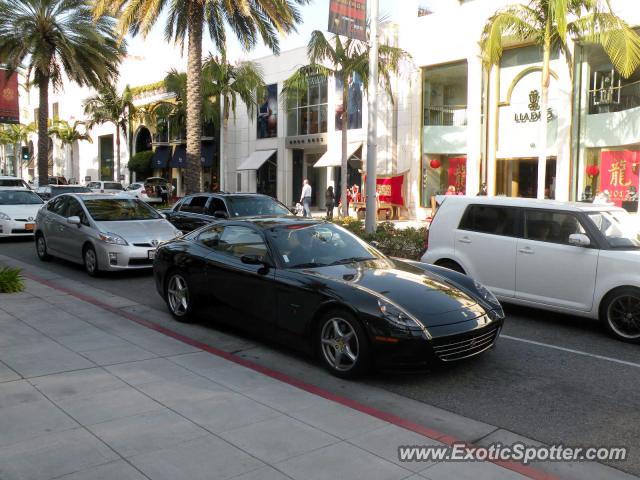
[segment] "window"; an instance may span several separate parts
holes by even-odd
[[[88,199],[84,200],[84,204],[92,218],[96,221],[125,221],[148,220],[156,220],[162,218],[155,210],[144,203],[136,199]]]
[[[517,236],[518,211],[514,208],[493,206],[489,205],[470,205],[464,215],[460,224],[459,229],[466,230],[495,235],[510,236]]]
[[[105,189],[116,190],[123,190],[122,184],[121,184],[117,182],[106,182],[104,183],[104,187]]]
[[[94,189],[100,189],[101,187],[101,186],[100,182],[91,182],[87,184],[87,188]]]
[[[66,212],[65,216],[68,217],[76,216],[80,218],[83,225],[89,225],[87,220],[86,215],[82,207],[78,201],[74,199],[69,197],[66,203]]]
[[[55,199],[48,204],[48,210],[58,215],[62,216],[66,216],[66,211],[67,201],[68,197],[64,196],[60,196]]]
[[[43,203],[42,199],[37,195],[30,191],[11,190],[1,191],[0,189],[0,205],[35,205]]]
[[[270,84],[259,90],[259,94],[257,118],[257,139],[269,138],[273,138],[277,137],[278,94],[277,89],[277,84]]]
[[[257,255],[263,258],[267,256],[267,247],[262,237],[255,231],[247,227],[237,226],[226,226],[220,236],[216,249],[221,252],[235,257],[240,258],[245,255]]]
[[[200,214],[205,213],[205,206],[207,202],[208,198],[207,196],[196,196],[185,200],[181,205],[180,211],[185,212]]]
[[[309,80],[309,86],[308,91],[300,94],[298,98],[290,98],[288,104],[287,129],[287,134],[290,136],[304,135],[327,132],[327,78],[322,76],[318,76]]]
[[[215,197],[213,197],[210,202],[208,209],[209,214],[213,215],[216,212],[220,211],[224,212],[228,214],[224,201],[222,199]]]
[[[348,120],[348,129],[357,129],[362,128],[362,112],[364,87],[361,77],[356,73],[354,73],[348,84],[348,96],[346,116]],[[344,112],[343,97],[343,80],[341,75],[336,75],[336,99],[337,97],[335,116],[335,127],[338,132],[342,129],[342,120]]]
[[[527,210],[525,214],[525,230],[524,235],[526,239],[552,243],[569,244],[569,236],[573,234],[586,234],[586,232],[575,215],[570,213],[550,211]]]
[[[52,104],[52,119],[55,121],[59,120],[59,104],[60,103],[56,102]]]
[[[215,226],[205,230],[199,234],[197,238],[197,242],[202,244],[208,248],[217,249],[219,244],[221,234],[224,227],[219,226]]]
[[[467,125],[467,93],[468,87],[467,74],[467,61],[459,63],[423,69],[423,102],[424,106],[423,117],[423,126],[454,126],[459,127]],[[429,148],[429,138],[426,138],[425,147]]]
[[[265,196],[238,196],[228,196],[227,200],[230,210],[230,214],[232,217],[255,216],[263,216],[261,215],[273,216],[290,215],[291,213],[283,204],[272,198]]]

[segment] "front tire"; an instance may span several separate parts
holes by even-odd
[[[83,258],[85,270],[89,276],[94,277],[99,276],[100,272],[98,258],[95,249],[91,246],[86,246],[83,251]]]
[[[614,291],[608,295],[603,302],[601,310],[601,319],[609,333],[614,337],[625,342],[636,343],[640,343],[640,289],[630,287],[626,287]]]
[[[48,253],[46,242],[43,234],[38,234],[35,241],[36,245],[36,251],[39,259],[44,262],[51,260],[51,256]]]
[[[333,310],[324,315],[318,324],[315,336],[315,341],[320,358],[325,368],[334,375],[341,378],[356,378],[367,372],[370,367],[370,349],[367,337],[361,324],[350,313],[340,310]]]
[[[194,306],[193,296],[186,277],[180,272],[174,271],[169,273],[166,283],[165,292],[165,300],[171,314],[177,321],[184,322],[189,322],[193,320]]]

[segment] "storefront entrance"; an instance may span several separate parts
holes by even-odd
[[[511,197],[536,198],[538,181],[538,158],[518,158],[516,159],[498,159],[496,162],[496,195],[502,195]],[[556,158],[547,158],[545,185],[545,198],[555,199]]]

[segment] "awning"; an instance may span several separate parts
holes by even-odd
[[[158,146],[155,151],[152,158],[152,164],[154,168],[166,168],[169,161],[171,152],[170,147],[166,146]]]
[[[340,167],[342,164],[342,155],[341,144],[337,150],[333,149],[328,150],[314,165],[315,168],[334,167]],[[347,158],[350,159],[358,149],[362,147],[362,142],[357,142],[348,144],[347,149]]]
[[[261,150],[253,152],[250,156],[245,159],[237,169],[238,171],[243,170],[256,170],[260,168],[270,157],[276,153],[275,149],[271,150]]]
[[[201,162],[203,167],[208,168],[212,167],[214,162],[215,151],[216,147],[214,142],[203,142],[201,149]]]
[[[182,168],[186,166],[186,145],[177,145],[175,148],[170,164],[170,168]]]

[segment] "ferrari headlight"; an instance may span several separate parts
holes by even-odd
[[[106,243],[118,245],[127,245],[127,243],[123,238],[118,235],[111,233],[99,233],[99,238]]]
[[[2,212],[0,212],[0,220],[11,220],[11,218],[6,214]]]
[[[390,321],[393,324],[402,328],[422,328],[423,326],[419,322],[406,312],[399,307],[391,303],[381,299],[378,299],[378,304],[380,311],[386,319]]]
[[[474,286],[477,292],[482,299],[486,302],[490,304],[499,306],[500,304],[494,294],[482,284],[474,280]]]

